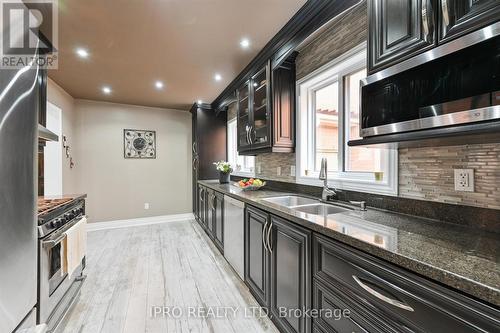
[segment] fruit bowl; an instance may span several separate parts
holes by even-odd
[[[234,187],[235,186],[245,191],[253,191],[258,190],[266,185],[266,182],[263,181],[259,179],[255,179],[251,178],[252,179],[244,179],[238,182],[234,183]]]

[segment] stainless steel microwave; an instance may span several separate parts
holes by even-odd
[[[360,136],[365,137],[422,130],[431,128],[461,125],[471,123],[489,121],[500,121],[500,22],[443,45],[367,77],[361,84]]]

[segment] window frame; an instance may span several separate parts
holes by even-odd
[[[228,161],[233,168],[233,172],[230,174],[233,175],[243,177],[255,177],[255,157],[251,156],[239,155],[238,152],[238,146],[237,139],[238,141],[237,132],[237,117],[227,121],[227,129],[226,131],[228,143],[227,148],[228,157]],[[242,170],[237,170],[238,163],[238,156],[244,159]],[[231,146],[235,146],[234,147],[235,160],[232,161],[230,157],[233,154],[229,151]],[[248,161],[253,157],[253,165],[246,169],[247,164],[252,164]],[[235,141],[233,138],[230,132],[234,126],[235,136],[234,134]],[[235,142],[230,143],[230,140],[232,140]]]
[[[315,171],[316,147],[316,133],[315,129],[316,119],[316,112],[314,96],[316,91],[335,82],[339,84],[338,106],[339,110],[338,118],[339,130],[338,171],[328,171],[329,186],[339,189],[350,190],[396,196],[398,195],[398,154],[397,149],[386,149],[387,153],[382,155],[385,160],[384,177],[382,181],[375,181],[374,172],[347,171],[349,130],[347,124],[348,119],[345,114],[348,107],[348,100],[345,85],[345,77],[367,67],[367,51],[366,42],[361,44],[311,73],[298,81],[296,85],[297,97],[297,110],[296,117],[297,131],[296,164],[296,183],[317,186],[323,186],[323,181],[319,180],[319,172]]]

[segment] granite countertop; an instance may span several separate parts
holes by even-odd
[[[495,305],[500,306],[500,238],[498,234],[447,223],[379,210],[368,207],[367,211],[354,210],[330,215],[326,217],[307,214],[262,200],[263,198],[286,195],[302,195],[295,193],[288,193],[262,189],[258,191],[243,191],[232,184],[220,184],[216,181],[198,181],[203,185],[303,226],[385,260]]]

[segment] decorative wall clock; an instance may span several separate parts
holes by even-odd
[[[127,159],[156,159],[156,131],[142,130],[124,129],[124,157]]]

